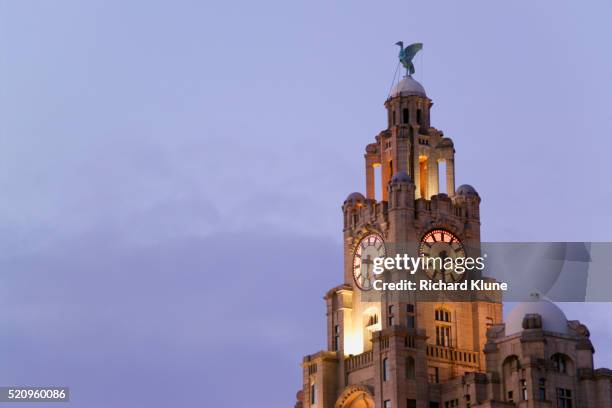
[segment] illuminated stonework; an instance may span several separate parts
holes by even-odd
[[[327,309],[327,349],[303,358],[303,382],[295,408],[337,408],[540,407],[612,407],[611,371],[605,369],[593,370],[593,349],[586,326],[555,315],[556,326],[549,326],[551,306],[521,305],[521,316],[514,318],[511,327],[523,326],[521,331],[508,333],[502,320],[501,295],[491,299],[459,302],[419,302],[389,296],[375,303],[364,295],[369,292],[370,263],[373,256],[404,254],[416,256],[431,252],[437,243],[444,242],[455,248],[445,256],[480,256],[480,197],[473,187],[466,184],[455,189],[454,143],[439,130],[429,126],[432,102],[424,92],[393,92],[385,103],[388,125],[365,150],[366,194],[351,193],[343,204],[344,230],[344,283],[328,291],[325,297]],[[482,281],[481,271],[472,271],[461,283]],[[423,89],[410,77],[410,89]],[[380,183],[376,184],[374,168],[380,168]],[[460,280],[450,277],[442,279],[451,283]],[[565,322],[567,330],[557,331]],[[479,291],[470,285],[473,294]]]

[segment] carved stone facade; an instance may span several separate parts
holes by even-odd
[[[342,206],[344,218],[344,283],[328,291],[325,297],[327,308],[327,349],[305,357],[302,364],[303,385],[297,396],[296,408],[362,408],[539,407],[612,407],[611,371],[605,369],[593,370],[593,350],[586,327],[578,322],[569,322],[546,302],[540,301],[521,306],[514,322],[506,327],[502,320],[502,305],[500,295],[484,298],[474,293],[470,301],[427,302],[389,296],[376,302],[367,297],[354,279],[354,253],[364,237],[374,234],[385,240],[388,255],[403,254],[417,255],[418,245],[425,234],[436,229],[450,232],[464,244],[468,256],[478,256],[480,249],[480,197],[473,187],[465,185],[455,189],[454,143],[430,125],[431,101],[420,84],[410,77],[405,77],[394,88],[385,104],[388,114],[388,125],[365,150],[366,194],[354,193],[349,195]],[[507,334],[507,327],[516,327],[518,318],[519,331]],[[376,168],[380,169],[380,185],[376,185]],[[481,278],[477,272],[466,279]],[[377,188],[381,199],[376,199]]]

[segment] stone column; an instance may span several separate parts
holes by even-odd
[[[437,195],[439,192],[439,163],[436,157],[429,156],[428,161],[428,191],[429,199],[433,195]]]
[[[447,194],[450,198],[455,195],[455,176],[454,159],[446,159],[446,186]]]
[[[372,161],[370,157],[366,156],[365,164],[366,176],[366,199],[375,199],[375,177],[373,165]]]

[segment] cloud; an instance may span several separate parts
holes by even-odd
[[[302,355],[323,348],[325,319],[324,303],[320,298],[328,288],[338,283],[342,266],[339,246],[325,239],[299,236],[271,230],[257,229],[231,233],[216,233],[204,237],[186,236],[143,244],[124,240],[100,230],[47,249],[45,253],[4,258],[1,262],[0,318],[1,384],[38,385],[69,385],[72,390],[72,407],[93,407],[242,406],[248,392],[257,393],[272,382],[278,388],[276,393],[265,393],[255,406],[281,406],[292,400],[295,390],[301,385],[299,364]],[[241,393],[235,393],[236,383],[240,383]]]

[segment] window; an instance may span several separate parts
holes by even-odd
[[[429,404],[429,408],[439,408],[439,404],[438,402],[430,401]]]
[[[541,378],[538,382],[538,399],[543,401],[546,400],[546,386],[545,379]]]
[[[513,391],[508,391],[507,394],[507,401],[512,403],[513,401]]]
[[[450,314],[451,313],[446,310],[442,309],[436,309],[435,312],[435,320],[439,321],[450,322],[451,322]]]
[[[436,345],[441,346],[448,347],[452,347],[451,332],[451,328],[449,324],[436,325]],[[451,323],[451,317],[450,312],[444,309],[435,309],[435,320],[440,322],[447,323]]]
[[[412,399],[407,399],[407,402],[406,407],[409,408],[416,408],[416,400]]]
[[[437,367],[429,367],[428,371],[429,375],[429,382],[434,383],[439,383],[439,368]]]
[[[385,400],[384,403],[384,408],[390,408],[392,407],[391,402],[390,400]]]
[[[393,305],[389,305],[388,308],[388,326],[393,326],[395,322],[394,317],[394,313],[393,315],[394,310],[394,306]]]
[[[555,370],[560,373],[567,373],[567,359],[564,355],[560,354],[556,354],[551,357],[551,358],[553,362]]]
[[[413,357],[409,356],[407,356],[405,361],[406,367],[406,378],[410,379],[414,379],[415,377],[415,361]]]
[[[466,407],[469,408],[471,407],[471,396],[470,394],[466,394],[465,397],[466,403]]]
[[[334,328],[333,348],[334,351],[338,351],[339,350],[340,334],[340,329],[339,325],[335,325]]]
[[[445,402],[445,408],[454,408],[459,406],[458,401],[458,399],[453,399],[455,400],[450,400]]]
[[[395,125],[396,123],[396,113],[397,112],[393,111],[392,116],[392,125]]]
[[[310,387],[310,400],[311,404],[316,404],[316,384],[313,382]]]
[[[571,390],[567,389],[559,388],[557,388],[557,408],[572,408],[572,399]]]
[[[409,123],[409,110],[408,108],[404,108],[402,111],[402,122],[405,124]]]
[[[441,346],[448,347],[452,347],[451,334],[451,330],[450,326],[436,326],[436,345]]]
[[[406,311],[407,313],[406,324],[409,329],[415,328],[415,324],[414,305],[412,304],[407,304],[406,307]]]
[[[389,366],[388,359],[386,358],[384,358],[382,362],[383,380],[383,381],[387,381],[389,378]]]
[[[417,109],[417,124],[421,125],[421,109]]]
[[[521,392],[522,399],[526,401],[527,399],[528,401],[528,395],[527,391],[526,380],[522,379],[524,380],[520,380]]]

